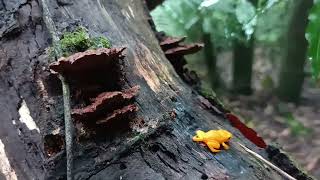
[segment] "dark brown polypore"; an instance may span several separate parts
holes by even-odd
[[[72,55],[68,57],[61,57],[58,61],[53,63],[50,65],[50,69],[58,73],[67,75],[71,75],[101,68],[104,68],[108,66],[118,60],[123,58],[124,56],[123,51],[126,49],[123,47],[119,48],[102,48],[95,50],[88,50],[84,52],[79,52]]]
[[[121,107],[125,103],[130,101],[134,96],[136,96],[139,90],[139,86],[134,86],[134,87],[124,90],[125,91],[104,92],[97,96],[96,98],[92,99],[93,103],[83,108],[74,109],[72,112],[72,117],[76,120],[87,120],[98,117],[99,115],[104,114],[106,113],[104,112],[111,112],[116,109]]]
[[[176,37],[178,38],[170,37],[165,37],[161,38],[161,40],[160,45],[163,51],[164,50],[165,50],[179,46],[179,43],[183,42],[186,38],[187,37]]]
[[[188,44],[179,44],[185,40],[185,37],[176,38],[170,37],[165,37],[161,39],[160,45],[162,49],[167,57],[174,56],[182,56],[195,53],[199,51],[203,48],[203,44],[199,43]]]
[[[102,48],[95,50],[88,50],[84,52],[79,52],[72,55],[68,57],[63,57],[58,60],[50,65],[50,69],[55,73],[63,74],[67,79],[72,86],[72,91],[76,91],[78,93],[71,93],[74,95],[81,95],[77,97],[91,97],[95,96],[101,92],[110,91],[114,91],[122,89],[119,86],[121,74],[121,67],[120,62],[124,57],[124,53],[125,47],[119,48]],[[86,94],[85,90],[93,87],[97,88],[92,93]]]
[[[164,52],[166,56],[182,56],[195,53],[199,51],[203,48],[203,44],[197,43],[193,43],[195,44],[185,45],[179,45],[175,47],[169,49],[165,51]]]
[[[136,105],[132,104],[127,106],[126,106],[120,109],[118,109],[107,115],[106,118],[101,119],[96,122],[96,124],[105,124],[113,122],[111,121],[131,119],[131,116],[134,115],[136,111],[138,111],[139,108]]]
[[[187,44],[189,45],[183,44],[179,44],[182,43],[185,39],[185,37],[176,38],[163,35],[159,37],[160,45],[166,56],[173,66],[177,73],[184,81],[190,85],[195,86],[200,86],[200,81],[197,75],[194,71],[190,71],[186,68],[184,67],[187,63],[187,62],[184,57],[184,55],[192,54],[195,53],[199,51],[203,48],[203,44],[199,43]]]

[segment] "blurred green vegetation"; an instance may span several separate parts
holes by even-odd
[[[254,31],[256,31],[257,40],[265,44],[270,44],[275,43],[280,39],[281,34],[285,32],[286,22],[288,10],[288,0],[260,0],[257,9],[249,0],[221,0],[213,1],[213,4],[205,3],[210,1],[188,0],[166,0],[162,5],[157,7],[151,14],[156,25],[157,31],[163,31],[170,36],[186,36],[191,41],[200,40],[203,33],[213,33],[212,39],[217,49],[232,47],[233,40],[237,39],[245,43],[250,39]],[[244,30],[245,34],[240,32]]]
[[[291,132],[294,136],[306,136],[311,134],[312,130],[312,129],[305,127],[299,120],[294,117],[292,113],[288,113],[286,119],[286,123],[289,128]]]
[[[220,69],[216,67],[216,63],[219,63],[217,58],[221,53],[228,52],[233,52],[233,74],[231,75],[233,80],[230,90],[236,93],[243,94],[250,94],[253,63],[255,62],[254,50],[258,48],[266,49],[267,48],[271,49],[272,54],[268,54],[269,58],[266,59],[272,64],[278,64],[278,70],[271,73],[279,73],[276,77],[273,75],[263,79],[262,86],[267,87],[268,91],[272,90],[281,100],[287,101],[298,102],[301,94],[303,82],[306,75],[304,71],[304,65],[306,61],[306,52],[305,35],[307,14],[312,4],[312,0],[201,0],[167,0],[151,12],[157,30],[165,32],[169,36],[179,37],[183,36],[187,36],[187,41],[192,42],[200,41],[205,43],[205,50],[199,54],[186,58],[190,62],[189,67],[196,66],[195,70],[199,73],[205,84],[210,84],[215,90],[229,86],[221,83],[221,71],[228,71],[225,69]],[[310,23],[308,29],[307,36],[310,43],[309,54],[312,61],[311,65],[314,77],[319,77],[320,67],[319,53],[320,23],[317,23],[320,15],[320,6],[316,4],[313,8],[309,17]],[[243,88],[248,89],[242,92]],[[211,53],[207,48],[211,48]]]
[[[309,17],[309,22],[306,35],[307,39],[309,43],[309,47],[308,52],[312,66],[312,70],[314,78],[316,79],[320,79],[320,1],[316,0],[313,7],[310,12]]]
[[[277,111],[282,118],[284,119],[283,124],[286,125],[289,129],[292,135],[297,136],[306,136],[312,134],[312,129],[310,128],[305,127],[303,123],[293,115],[293,114],[289,109],[287,104],[283,103],[279,103],[276,107]]]

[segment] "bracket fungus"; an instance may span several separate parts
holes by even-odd
[[[191,85],[194,85],[199,83],[199,79],[197,75],[194,71],[191,71],[184,67],[187,63],[187,62],[184,57],[184,55],[192,54],[195,53],[199,51],[203,48],[203,44],[199,43],[187,44],[181,44],[185,39],[187,37],[183,37],[177,38],[163,36],[163,37],[158,38],[160,39],[160,46],[164,52],[164,53],[173,66],[176,71],[181,78],[186,82]]]
[[[68,80],[75,80],[79,82],[96,83],[96,78],[103,75],[103,73],[107,72],[114,75],[119,74],[116,72],[120,70],[118,64],[120,59],[121,61],[124,57],[123,51],[126,49],[123,47],[119,48],[102,48],[95,50],[88,50],[83,52],[79,52],[72,55],[68,57],[61,57],[58,61],[51,64],[50,69],[54,72],[52,73],[57,73],[62,74],[68,78]],[[99,79],[104,79],[103,77]]]
[[[133,115],[138,109],[137,105],[131,104],[119,109],[114,110],[112,113],[111,113],[106,116],[106,118],[98,120],[96,123],[97,124],[103,124],[112,123],[113,120],[118,120],[116,119],[122,120],[127,119]]]
[[[165,37],[161,39],[160,44],[161,47],[167,57],[183,56],[186,55],[195,53],[199,51],[203,48],[204,45],[201,43],[184,44],[180,44],[185,40],[185,37],[177,38],[169,37]]]
[[[90,121],[95,118],[99,117],[102,114],[107,115],[105,114],[111,113],[116,110],[118,110],[118,113],[114,112],[112,116],[115,118],[119,116],[117,114],[129,113],[131,110],[127,108],[123,109],[122,107],[126,104],[130,102],[137,94],[139,90],[139,86],[135,86],[131,88],[121,91],[108,92],[104,92],[97,96],[97,97],[93,99],[93,103],[87,106],[82,108],[74,109],[72,112],[72,117],[77,121]],[[132,108],[130,109],[137,109],[137,107],[136,106],[132,104]],[[100,124],[102,123],[98,123],[96,124]]]
[[[87,137],[98,134],[106,128],[113,126],[113,123],[123,125],[123,123],[129,124],[129,119],[133,119],[138,108],[133,102],[134,97],[138,94],[140,87],[136,86],[124,90],[121,85],[122,66],[119,61],[124,59],[124,52],[125,48],[121,47],[122,48],[102,48],[95,50],[89,50],[76,53],[68,57],[61,57],[58,61],[51,64],[50,68],[54,74],[59,73],[66,77],[71,86],[72,92],[71,90],[73,109],[71,115],[74,120],[78,136]]]
[[[162,50],[169,50],[167,49],[173,48],[180,45],[178,44],[182,42],[187,38],[185,37],[180,37],[176,38],[170,37],[163,37],[162,39],[161,37],[160,47],[161,45]]]

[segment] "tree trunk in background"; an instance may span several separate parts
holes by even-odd
[[[254,39],[252,36],[251,38],[247,45],[242,42],[235,42],[233,52],[233,84],[232,91],[237,94],[251,95],[252,91],[251,85],[252,73],[253,58],[254,46]]]
[[[251,83],[252,77],[253,60],[254,54],[254,35],[253,33],[251,38],[247,44],[240,42],[236,41],[234,44],[233,55],[233,76],[232,91],[237,94],[251,95],[252,91]],[[258,0],[248,0],[256,7],[257,7]]]
[[[8,171],[3,172],[4,166],[0,167],[0,176],[14,179],[65,179],[66,173],[66,162],[63,144],[64,124],[61,85],[57,78],[49,72],[48,66],[53,60],[49,58],[46,50],[51,44],[50,35],[53,31],[61,35],[64,30],[73,29],[79,25],[87,27],[90,34],[107,36],[111,41],[114,47],[126,47],[126,55],[118,68],[122,76],[117,82],[105,80],[116,75],[110,71],[104,71],[98,80],[106,83],[103,89],[114,88],[126,89],[133,86],[140,85],[139,95],[135,98],[134,103],[139,109],[135,118],[119,119],[119,121],[126,120],[131,120],[131,129],[123,129],[119,127],[101,126],[103,134],[98,137],[92,137],[84,141],[77,141],[74,145],[74,179],[153,179],[157,180],[164,179],[285,179],[274,170],[270,169],[243,150],[236,142],[240,142],[256,152],[267,158],[267,150],[259,148],[249,141],[235,128],[227,120],[227,115],[194,91],[180,79],[161,49],[155,36],[148,23],[149,18],[145,4],[137,0],[76,0],[72,1],[56,0],[48,0],[47,6],[50,13],[43,16],[40,1],[34,0],[3,0],[0,4],[0,71],[0,159],[2,163],[8,161],[6,167]],[[197,129],[209,130],[219,128],[226,129],[233,133],[230,150],[214,154],[204,147],[190,140]],[[72,91],[72,108],[76,108],[82,104],[77,104],[77,94]],[[54,23],[54,28],[45,27],[44,17]],[[98,119],[91,118],[89,122],[94,122]],[[57,154],[51,155],[53,149]],[[110,65],[109,69],[116,68]]]
[[[296,102],[299,100],[301,93],[305,75],[304,70],[304,66],[306,61],[307,45],[307,41],[305,38],[305,31],[307,26],[308,10],[312,7],[313,1],[311,0],[299,0],[292,2],[294,3],[293,8],[291,20],[290,20],[285,40],[285,45],[286,51],[283,58],[281,65],[279,80],[279,85],[277,89],[277,94],[280,99],[286,101]]]
[[[207,33],[204,32],[203,35],[204,50],[203,48],[204,53],[205,61],[207,65],[208,69],[208,73],[210,81],[210,84],[213,89],[217,89],[219,86],[219,76],[217,72],[216,63],[217,59],[214,45],[211,38],[211,34]]]

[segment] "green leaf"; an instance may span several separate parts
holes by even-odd
[[[250,39],[252,34],[253,34],[257,21],[256,10],[254,6],[249,2],[246,0],[239,0],[237,4],[236,10],[235,12],[237,19],[242,26],[242,28],[244,31],[247,37],[247,39]]]
[[[312,72],[315,79],[320,79],[320,4],[318,0],[314,5],[310,12],[309,17],[309,22],[306,33],[306,39],[308,40],[309,44],[308,52],[309,58],[311,62]]]
[[[260,0],[258,4],[259,9],[261,9],[263,11],[269,9],[275,5],[276,4],[280,2],[280,0],[264,0]],[[282,1],[284,0],[281,0]]]
[[[195,3],[195,1],[191,0],[178,0],[180,1],[172,0],[168,0],[151,12],[151,16],[153,17],[154,22],[156,26],[157,31],[164,31],[167,35],[174,36],[186,36],[188,31],[191,27],[192,26],[197,23],[199,17],[197,8],[199,3]]]
[[[218,2],[220,1],[218,0],[205,0],[200,4],[200,8],[207,7],[211,6],[217,3]]]

